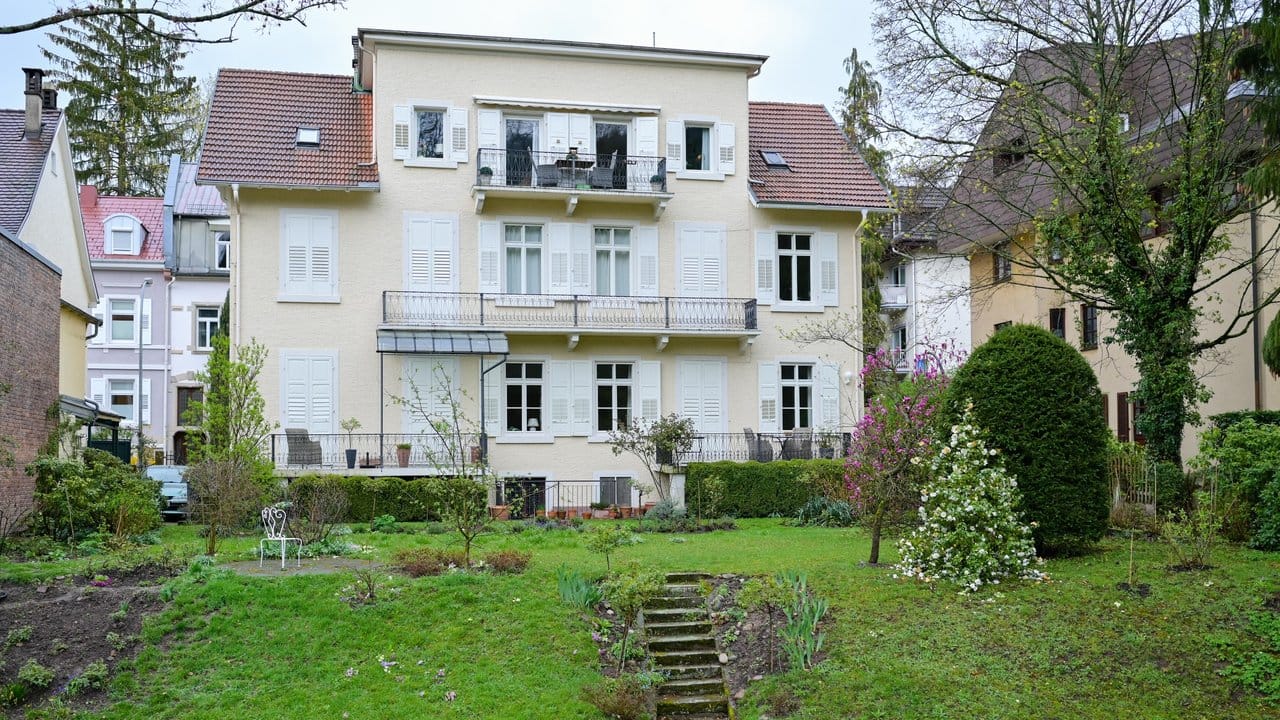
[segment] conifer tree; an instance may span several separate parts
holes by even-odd
[[[71,95],[65,111],[79,182],[94,183],[104,195],[162,194],[165,185],[168,157],[175,152],[189,159],[196,144],[191,141],[193,130],[202,120],[198,115],[201,105],[195,78],[182,75],[181,63],[188,53],[184,44],[157,27],[155,18],[126,15],[86,17],[61,25],[47,36],[53,47],[41,47],[41,53],[53,65],[52,76],[60,90]],[[105,0],[109,6],[136,8],[136,0]]]

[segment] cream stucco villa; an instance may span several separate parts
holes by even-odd
[[[888,211],[885,191],[821,105],[748,102],[748,83],[767,59],[758,55],[365,29],[353,38],[355,77],[226,69],[219,73],[199,164],[198,182],[220,188],[231,216],[232,343],[263,342],[271,352],[260,387],[282,432],[272,439],[276,465],[285,475],[322,469],[353,474],[423,475],[432,472],[432,434],[423,416],[395,400],[420,394],[419,408],[443,416],[452,404],[433,390],[444,382],[486,440],[470,442],[501,476],[545,489],[547,500],[579,483],[598,501],[636,503],[633,481],[648,477],[642,464],[611,452],[607,433],[621,423],[676,412],[694,419],[699,435],[693,454],[709,460],[818,455],[860,413],[859,359],[838,343],[798,345],[783,332],[858,303],[858,230],[867,213]],[[348,438],[339,423],[355,417],[362,427]],[[347,469],[346,449],[356,449],[355,468]],[[403,468],[396,446],[410,444]]]

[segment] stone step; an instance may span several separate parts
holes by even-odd
[[[695,665],[719,665],[719,653],[714,650],[652,650],[651,654],[656,665],[665,667],[676,666],[685,667]]]
[[[698,695],[660,695],[657,700],[656,708],[659,715],[676,715],[685,716],[697,713],[727,713],[729,709],[727,696],[722,692],[718,694]]]
[[[663,668],[663,673],[671,680],[701,679],[712,678],[719,680],[723,678],[721,665],[717,664],[679,665],[668,666]]]
[[[661,623],[677,622],[706,620],[708,616],[705,607],[693,608],[654,608],[645,608],[643,614],[646,623],[656,622]]]
[[[669,596],[696,596],[701,597],[701,586],[697,584],[677,584],[669,583],[665,585],[665,593]]]
[[[656,652],[663,651],[689,651],[702,650],[716,652],[717,648],[715,638],[707,635],[699,634],[693,635],[652,636],[648,640],[649,649]]]
[[[686,572],[674,572],[666,574],[666,583],[692,583],[696,584],[711,578],[710,573],[691,571]]]
[[[705,609],[705,602],[701,597],[695,596],[668,596],[655,597],[646,604],[646,610],[653,608],[672,608],[695,609]]]
[[[714,626],[707,620],[683,620],[679,621],[646,622],[644,626],[646,632],[650,637],[674,635],[710,635]]]
[[[665,695],[699,695],[708,696],[718,694],[724,695],[725,689],[725,683],[722,676],[711,678],[689,678],[664,682],[660,687],[660,692]]]

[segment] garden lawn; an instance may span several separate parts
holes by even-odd
[[[815,670],[768,680],[751,688],[741,718],[758,718],[769,694],[793,691],[802,706],[796,718],[1271,718],[1278,710],[1219,674],[1221,648],[1246,643],[1248,617],[1280,591],[1280,555],[1228,548],[1219,551],[1212,571],[1169,573],[1163,546],[1139,541],[1137,582],[1152,585],[1145,600],[1114,588],[1127,578],[1128,544],[1110,539],[1096,555],[1048,563],[1051,583],[995,586],[972,596],[892,579],[891,569],[862,567],[869,543],[861,529],[788,528],[776,520],[742,521],[740,531],[678,536],[645,534],[643,543],[619,551],[613,562],[639,561],[669,570],[688,569],[749,574],[804,570],[813,588],[831,601],[835,623],[828,628],[826,660]],[[529,530],[482,537],[478,554],[505,546],[533,551],[533,564],[523,576],[455,575],[392,582],[402,590],[373,606],[352,609],[337,596],[352,574],[256,578],[227,575],[181,589],[170,606],[146,625],[142,654],[117,677],[113,692],[119,702],[97,717],[284,719],[416,717],[447,718],[599,718],[598,713],[579,699],[579,688],[598,677],[596,653],[585,624],[558,599],[554,569],[561,564],[596,576],[604,572],[604,558],[587,553],[575,532]],[[353,541],[374,547],[369,556],[387,560],[398,547],[453,544],[452,535],[356,535]],[[199,542],[192,527],[167,527],[165,543],[188,551]],[[256,538],[228,540],[222,560],[245,559],[256,549]],[[41,576],[40,567],[0,564],[0,579]],[[59,573],[83,560],[56,564]]]

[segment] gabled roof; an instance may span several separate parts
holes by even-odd
[[[927,184],[919,185],[898,185],[896,192],[898,210],[897,227],[892,240],[895,245],[919,247],[936,244],[938,232],[938,213],[946,204],[945,191]]]
[[[42,110],[42,131],[38,138],[28,139],[24,138],[25,110],[0,109],[0,207],[0,226],[16,233],[21,230],[31,207],[61,115],[59,110]]]
[[[196,185],[198,166],[195,162],[184,162],[179,165],[172,201],[174,214],[178,216],[221,217],[228,216],[227,208],[217,188],[209,185]]]
[[[351,76],[236,69],[223,69],[218,73],[198,165],[197,184],[238,183],[251,186],[353,189],[376,189],[379,174],[376,165],[364,165],[372,160],[372,99],[369,94],[353,92]],[[296,147],[298,127],[319,128],[321,137],[319,147]]]
[[[808,205],[855,209],[890,209],[888,193],[823,105],[770,102],[750,102],[749,107],[749,163],[752,194],[757,203]],[[788,167],[769,167],[761,152],[779,152]]]
[[[89,254],[92,260],[159,262],[164,261],[163,232],[163,199],[157,197],[99,196],[93,186],[82,186],[80,192],[80,204]],[[139,255],[108,254],[104,250],[104,221],[113,216],[122,214],[132,216],[140,221],[146,232]]]

